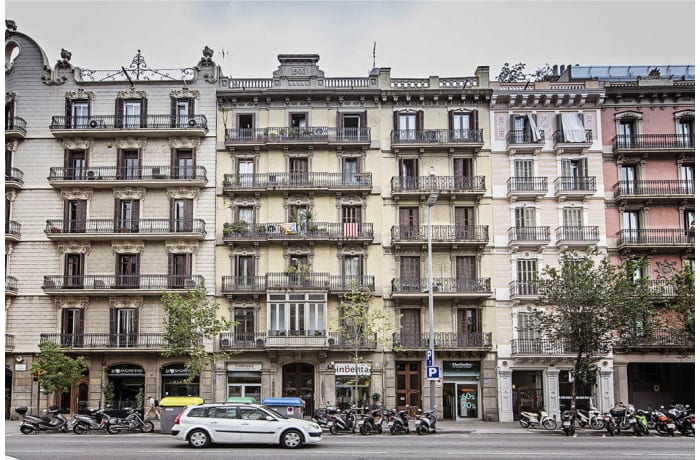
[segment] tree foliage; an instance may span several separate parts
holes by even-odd
[[[73,358],[65,354],[65,349],[56,343],[48,341],[40,341],[39,346],[40,352],[32,363],[31,372],[37,376],[40,386],[48,393],[60,394],[64,391],[68,390],[80,380],[87,368],[84,358],[80,356]]]
[[[555,74],[553,68],[548,63],[543,66],[539,67],[532,73],[525,73],[526,64],[522,63],[514,64],[512,68],[509,63],[505,62],[496,80],[503,83],[515,82],[538,81],[555,81],[559,78]]]
[[[634,275],[647,261],[629,257],[621,265],[613,264],[605,257],[599,257],[594,251],[584,255],[567,252],[562,255],[559,267],[546,266],[538,280],[541,295],[540,304],[547,307],[536,314],[543,337],[561,345],[572,358],[573,371],[572,412],[575,407],[577,384],[594,384],[596,376],[596,362],[610,351],[615,334],[627,334],[640,328],[652,328],[655,316],[653,295],[647,278],[639,278]]]
[[[162,353],[164,357],[181,356],[187,357],[185,364],[188,373],[187,382],[191,382],[199,375],[210,360],[224,357],[228,354],[220,352],[210,356],[203,341],[213,339],[219,334],[230,330],[236,323],[223,317],[217,318],[219,305],[208,298],[203,284],[194,289],[188,289],[184,295],[173,292],[164,292],[161,301],[164,308],[165,316],[163,320],[164,330],[164,339],[166,351]]]
[[[671,285],[674,293],[669,302],[669,307],[680,315],[681,328],[686,332],[691,334],[694,339],[695,321],[695,275],[693,267],[690,263],[684,263],[681,271],[677,272],[671,280]]]

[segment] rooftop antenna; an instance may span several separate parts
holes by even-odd
[[[222,56],[222,65],[226,57],[229,57],[230,55],[228,50],[221,49],[218,54]]]
[[[376,68],[376,41],[374,41],[373,50],[373,64],[372,68]]]

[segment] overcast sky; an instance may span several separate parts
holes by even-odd
[[[495,79],[504,63],[525,62],[528,73],[545,64],[616,65],[641,65],[694,64],[694,29],[695,9],[692,1],[664,1],[634,0],[612,1],[573,0],[527,1],[337,1],[185,1],[155,0],[133,2],[96,0],[74,1],[9,0],[5,4],[5,17],[16,21],[19,30],[34,38],[45,51],[51,64],[55,64],[62,47],[72,52],[72,63],[84,69],[115,69],[128,65],[140,48],[148,66],[154,68],[176,68],[196,65],[205,44],[215,50],[214,59],[228,76],[269,78],[278,65],[277,55],[284,53],[312,53],[320,55],[319,67],[330,77],[366,76],[373,65],[372,49],[376,40],[376,67],[391,67],[393,77],[471,76],[479,65],[490,66],[491,79]]]

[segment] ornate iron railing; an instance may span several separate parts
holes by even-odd
[[[514,193],[523,192],[530,193],[546,193],[548,188],[548,177],[510,177],[507,181],[507,193]]]
[[[366,127],[360,128],[348,128],[318,127],[293,128],[285,127],[251,128],[227,129],[225,133],[225,142],[229,144],[266,143],[307,142],[336,143],[370,143],[370,128]]]
[[[143,219],[88,219],[81,221],[47,220],[45,230],[46,234],[83,233],[107,234],[120,233],[158,234],[165,233],[197,233],[206,236],[206,225],[204,219],[168,219],[147,218]]]
[[[6,281],[6,291],[9,292],[13,293],[17,293],[18,289],[18,280],[16,277],[12,276],[6,275],[5,279]]]
[[[157,290],[172,289],[186,289],[195,288],[200,285],[203,280],[202,275],[175,275],[145,274],[143,275],[80,275],[76,276],[66,275],[45,275],[42,286],[43,290],[59,290],[80,289],[84,290],[123,289]]]
[[[625,229],[621,230],[616,233],[618,247],[620,245],[677,245],[694,244],[694,233],[689,233],[682,229],[678,228],[668,228],[666,229]]]
[[[422,130],[412,129],[406,129],[404,130],[391,130],[391,137],[392,144],[416,143],[427,144],[467,143],[478,144],[483,144],[483,129],[427,129]]]
[[[224,191],[232,191],[244,189],[318,189],[353,188],[372,188],[372,174],[368,172],[364,173],[339,173],[317,172],[269,172],[267,173],[235,174],[225,174],[223,184]]]
[[[326,289],[335,292],[343,292],[348,291],[355,287],[371,290],[375,290],[374,275],[331,275],[327,273],[268,273],[264,275],[238,276],[222,276],[222,291],[227,294],[243,294],[253,292],[263,292],[268,289],[287,288]]]
[[[14,349],[15,343],[15,335],[5,333],[5,346],[6,350],[10,350]]]
[[[492,333],[472,332],[464,332],[460,333],[450,332],[434,332],[434,344],[436,349],[482,348],[492,348]],[[417,333],[399,332],[393,334],[393,340],[394,348],[429,348],[429,333]]]
[[[559,130],[555,131],[553,137],[555,145],[560,144],[592,144],[592,129],[586,129],[584,130],[579,130],[578,134],[583,136],[583,140],[577,141],[567,140],[567,136],[566,131]]]
[[[651,291],[655,294],[664,297],[671,297],[676,295],[676,289],[674,285],[671,281],[663,279],[655,279],[653,280],[649,280]]]
[[[407,177],[393,176],[391,182],[392,192],[469,192],[474,191],[481,192],[485,192],[486,188],[485,183],[485,176],[425,176]]]
[[[555,229],[557,241],[569,240],[578,241],[589,241],[594,242],[599,240],[599,230],[597,226],[562,226]]]
[[[15,116],[16,117],[10,117],[6,118],[5,123],[6,127],[6,131],[18,131],[25,135],[26,135],[26,122],[23,118]]]
[[[158,332],[152,333],[78,333],[74,334],[54,333],[44,333],[40,334],[40,341],[48,341],[69,348],[94,349],[116,348],[145,349],[162,349],[167,347],[167,341],[165,340],[164,333]],[[200,339],[200,344],[204,342]]]
[[[537,241],[545,243],[550,240],[550,228],[547,226],[527,226],[525,227],[513,227],[509,228],[508,233],[509,242],[518,241]]]
[[[219,348],[223,350],[249,349],[260,348],[264,348],[266,337],[266,333],[228,332],[219,334]]]
[[[557,178],[554,183],[555,193],[564,192],[595,192],[596,188],[596,179],[594,176],[574,177],[563,176]]]
[[[573,354],[574,350],[570,343],[563,340],[537,339],[513,339],[511,342],[511,354],[518,354],[541,355],[556,355]]]
[[[327,333],[328,337],[328,344],[331,349],[352,349],[356,348],[361,349],[376,349],[378,344],[377,335],[376,333],[368,335],[364,335],[357,337],[350,337],[346,334],[335,332]]]
[[[537,282],[529,281],[513,281],[509,283],[510,295],[511,297],[522,296],[538,296],[540,293],[540,288]]]
[[[613,188],[615,197],[648,196],[655,196],[662,197],[670,195],[694,195],[694,180],[636,180],[632,181],[624,180],[616,183]]]
[[[224,240],[273,240],[306,239],[334,240],[357,239],[373,239],[374,235],[373,228],[373,223],[340,223],[318,222],[307,222],[297,225],[295,222],[293,226],[288,223],[262,223],[254,224],[238,223],[234,224],[224,223],[223,234]]]
[[[433,243],[466,241],[473,242],[487,242],[489,238],[488,231],[488,225],[431,225],[431,239]],[[392,234],[392,242],[427,242],[428,238],[428,225],[422,225],[415,226],[407,225],[396,225],[391,228]]]
[[[490,278],[463,279],[439,277],[433,277],[433,292],[436,294],[446,293],[477,294],[486,294],[491,293]],[[392,280],[392,292],[397,293],[413,293],[428,294],[429,284],[429,278],[396,278]]]
[[[18,222],[10,220],[5,222],[5,234],[13,236],[18,237],[21,235],[21,224]]]
[[[51,167],[48,181],[97,181],[101,180],[106,181],[132,181],[155,180],[171,181],[174,180],[207,180],[206,170],[204,166],[179,167],[161,166],[123,167],[109,166],[103,166],[99,167],[72,168],[62,167]]]
[[[52,116],[52,120],[50,126],[50,130],[60,130],[64,129],[73,130],[98,130],[123,129],[208,129],[206,116],[201,114],[197,114],[187,117],[181,117],[168,115],[117,115],[63,116]]]
[[[613,151],[643,149],[665,149],[694,148],[694,135],[690,134],[635,134],[633,135],[618,135],[613,138]]]
[[[6,168],[5,181],[8,182],[16,182],[19,184],[23,184],[23,178],[24,174],[22,170],[17,168],[12,167]]]
[[[694,335],[684,331],[671,329],[660,328],[646,331],[624,333],[614,341],[615,347],[641,348],[652,347],[694,347]]]
[[[544,144],[544,130],[538,130],[539,137],[537,138],[533,135],[532,130],[527,130],[509,131],[506,137],[508,146],[512,145],[529,144]]]

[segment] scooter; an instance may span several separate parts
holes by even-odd
[[[602,415],[603,425],[603,426],[607,432],[610,436],[614,436],[615,434],[615,429],[616,427],[614,419],[609,413],[607,413]]]
[[[432,408],[434,409],[423,412],[419,408],[417,412],[418,414],[415,423],[416,433],[419,435],[436,432],[436,423],[437,419],[436,412],[436,408]]]
[[[336,407],[328,406],[324,408],[315,409],[312,417],[312,421],[316,422],[322,427],[328,426],[329,419],[331,415],[335,415],[338,411]]]
[[[67,429],[72,429],[73,432],[77,434],[84,434],[90,431],[98,431],[106,429],[110,418],[105,414],[103,410],[96,410],[94,411],[89,411],[89,415],[78,414],[74,416],[73,420]]]
[[[350,431],[354,434],[356,430],[355,425],[355,416],[351,409],[346,409],[339,414],[335,414],[329,415],[327,425],[330,433],[335,435],[342,431]]]
[[[371,431],[375,431],[380,434],[382,433],[383,411],[381,407],[379,407],[367,413],[362,415],[362,419],[358,423],[358,429],[361,435],[366,435]]]
[[[563,433],[568,437],[575,434],[575,425],[572,421],[571,417],[571,413],[569,410],[561,411],[561,425]]]
[[[394,435],[398,433],[410,433],[408,415],[408,410],[394,411],[396,410],[389,410],[389,418],[388,427],[391,434]]]
[[[552,430],[556,429],[556,421],[548,415],[547,411],[543,410],[538,413],[530,412],[521,412],[519,422],[522,428],[527,428],[539,425],[543,426],[546,430]]]
[[[615,425],[615,434],[620,434],[621,430],[626,430],[632,428],[635,435],[642,435],[642,430],[639,426],[636,416],[636,408],[631,404],[626,405],[619,403],[610,410],[610,414],[614,421]]]
[[[654,425],[658,433],[664,435],[674,436],[676,430],[676,426],[674,422],[666,415],[664,406],[660,406],[660,410],[652,410],[652,418],[655,422]]]
[[[59,431],[64,433],[68,431],[68,422],[61,412],[61,409],[56,406],[51,406],[48,411],[53,417],[43,417],[31,415],[26,415],[28,408],[25,406],[18,406],[15,410],[15,412],[23,417],[23,420],[20,426],[20,432],[24,434],[29,434],[33,433],[37,434],[41,431]]]
[[[684,435],[695,435],[695,418],[689,405],[677,404],[669,409],[667,413],[669,418],[675,423],[678,431]]]
[[[577,409],[577,413],[576,420],[582,428],[589,426],[593,429],[598,430],[604,428],[603,420],[598,409],[592,406],[587,413],[581,409]]]

